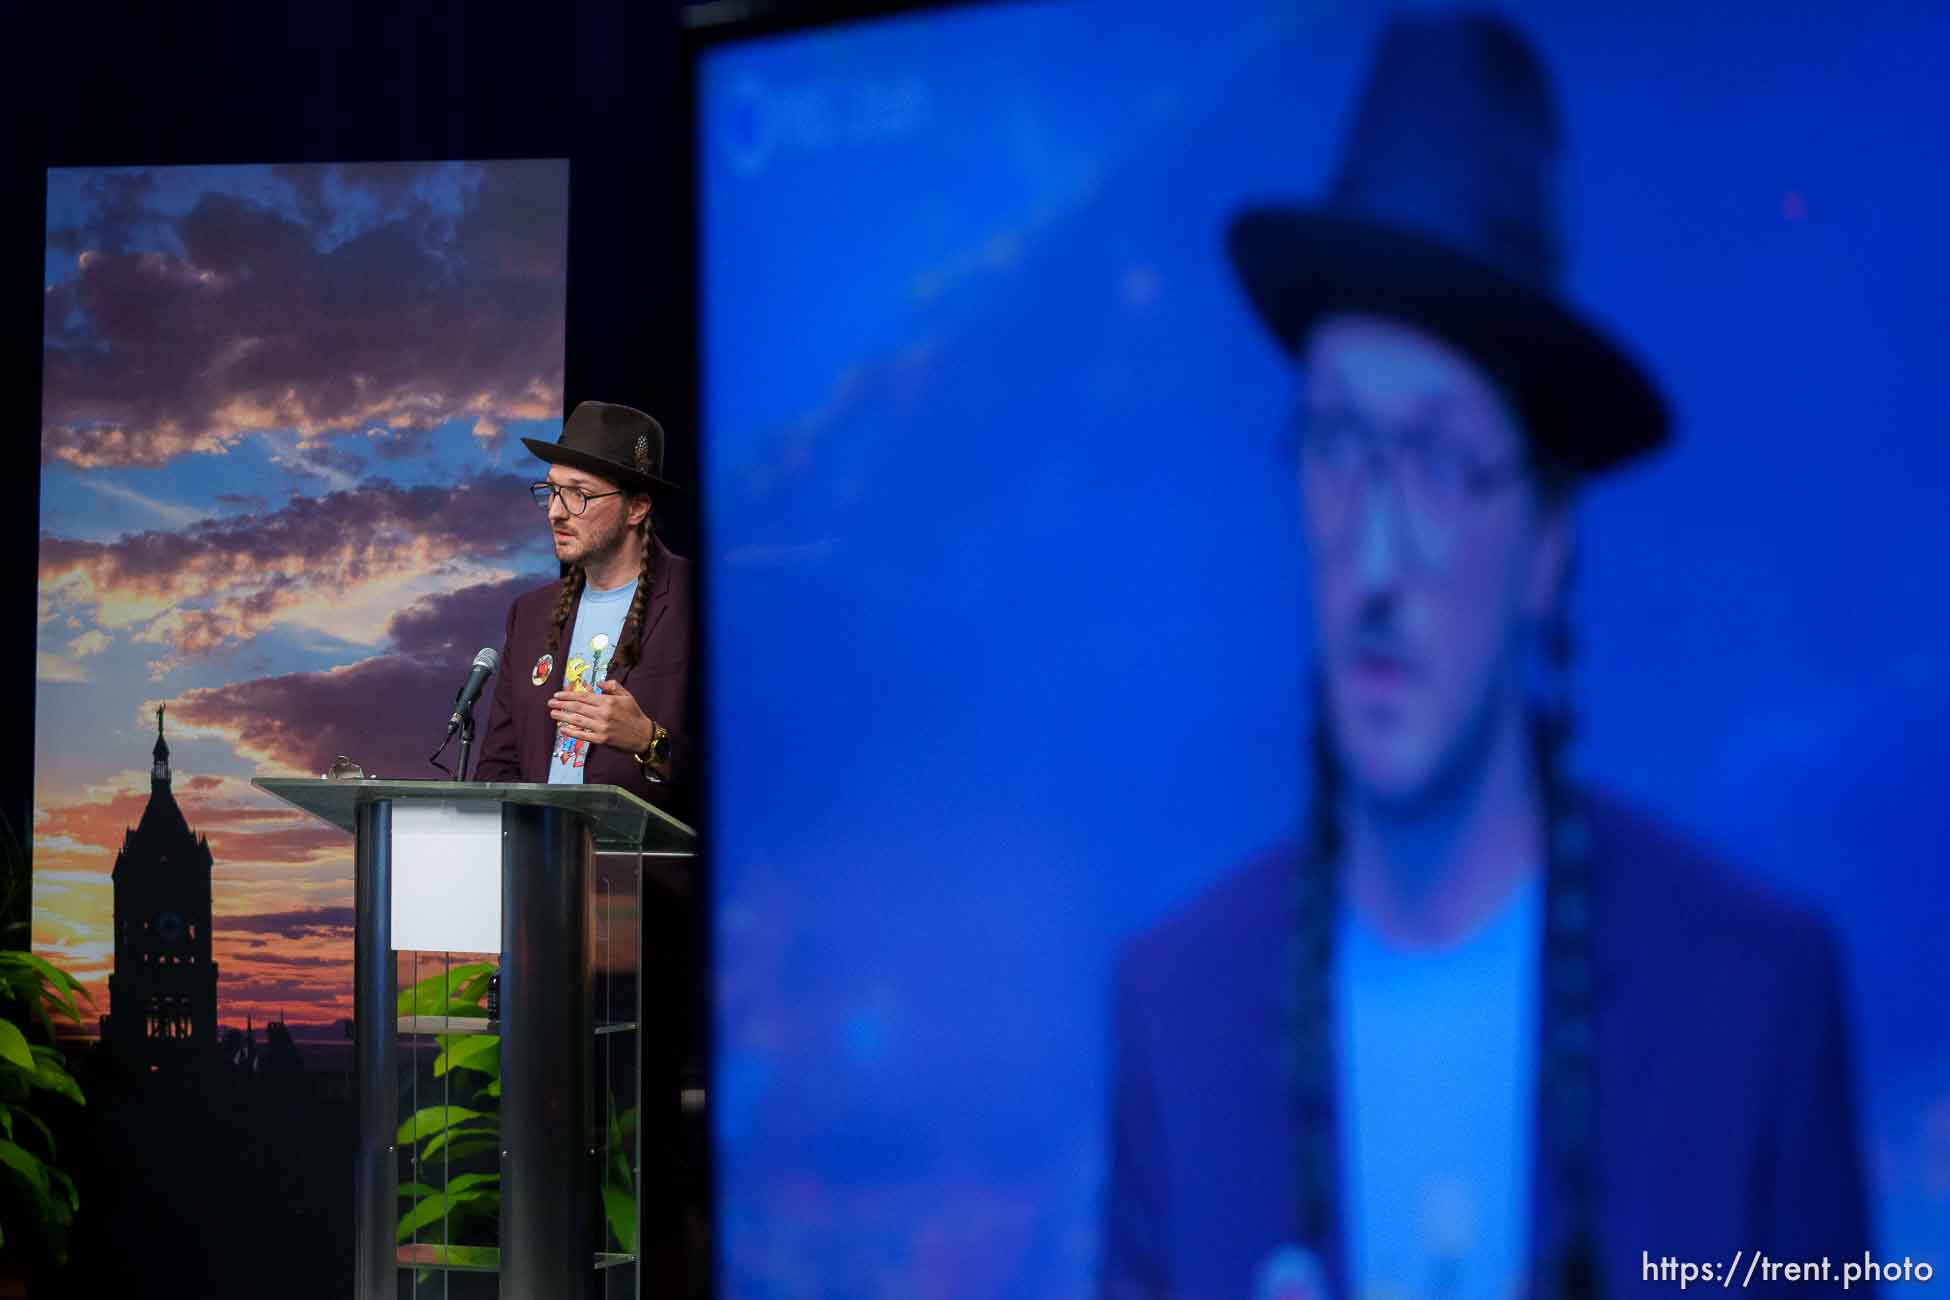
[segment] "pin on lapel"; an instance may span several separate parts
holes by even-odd
[[[531,673],[531,683],[535,686],[540,687],[548,681],[553,672],[553,659],[552,654],[544,653],[537,661]]]

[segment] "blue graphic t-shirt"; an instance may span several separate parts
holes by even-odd
[[[1339,930],[1336,977],[1347,1243],[1354,1300],[1383,1296],[1412,1300],[1497,1300],[1527,1292],[1538,950],[1542,910],[1542,873],[1533,873],[1493,917],[1455,946],[1434,950],[1400,949],[1344,905]]]
[[[608,676],[623,623],[638,585],[635,580],[622,587],[605,591],[586,586],[580,600],[569,645],[563,690],[600,693],[600,683]],[[549,766],[548,783],[581,784],[590,741],[563,736],[559,730]]]

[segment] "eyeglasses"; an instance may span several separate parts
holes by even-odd
[[[1521,453],[1492,460],[1458,439],[1427,428],[1408,427],[1389,432],[1345,408],[1312,412],[1301,409],[1292,418],[1300,453],[1303,490],[1309,516],[1324,536],[1337,539],[1346,532],[1366,494],[1367,485],[1392,479],[1417,542],[1434,548],[1461,523],[1471,505],[1525,476],[1528,461]]]
[[[545,481],[531,484],[530,492],[538,507],[545,511],[551,508],[552,499],[559,497],[570,514],[576,516],[583,514],[591,501],[622,494],[621,490],[593,493],[577,487],[557,484]]]

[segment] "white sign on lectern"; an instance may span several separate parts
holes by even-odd
[[[400,802],[392,811],[392,946],[397,950],[444,952],[497,953],[501,951],[502,815],[497,801],[440,804]]]

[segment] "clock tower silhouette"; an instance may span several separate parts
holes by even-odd
[[[218,1047],[216,1015],[217,967],[211,952],[212,856],[206,838],[194,834],[173,797],[169,748],[163,734],[164,708],[158,707],[150,799],[136,828],[127,831],[113,869],[114,957],[109,983],[110,1011],[102,1020],[102,1040],[114,1055],[130,1064],[167,1072],[215,1058]]]

